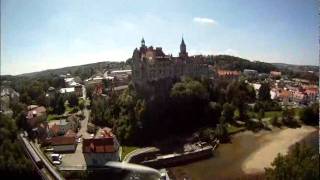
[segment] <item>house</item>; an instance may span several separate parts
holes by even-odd
[[[30,105],[27,108],[28,110],[26,118],[28,124],[30,128],[32,128],[36,127],[37,124],[39,119],[46,116],[46,108],[44,106]]]
[[[240,71],[236,71],[226,70],[219,69],[218,71],[217,69],[217,76],[220,78],[230,79],[239,78],[241,74],[241,72]]]
[[[95,138],[87,139],[83,139],[83,144],[82,149],[85,159],[87,166],[103,166],[109,161],[120,161],[119,150],[120,145],[119,144],[116,138],[113,134],[109,128],[104,128],[99,130]]]
[[[270,71],[270,76],[273,78],[281,77],[282,73],[278,71]]]
[[[307,102],[307,97],[305,93],[298,91],[294,91],[292,94],[292,98],[294,102],[296,102],[300,104],[303,104]]]
[[[51,137],[65,135],[67,131],[71,130],[75,132],[77,132],[79,127],[79,122],[76,120],[71,119],[73,118],[68,117],[68,122],[66,119],[62,119],[53,123],[51,123],[51,125],[49,129],[49,136]]]
[[[74,135],[70,135],[72,136],[59,136],[53,137],[47,140],[52,147],[54,152],[57,153],[61,153],[74,152],[76,149],[77,144],[76,141],[76,136]]]
[[[284,103],[287,103],[292,102],[293,99],[292,92],[287,90],[282,90],[279,92],[278,99]]]
[[[253,78],[253,77],[257,77],[258,73],[256,70],[249,69],[245,69],[244,68],[243,73],[245,76]]]
[[[74,87],[71,87],[67,88],[62,88],[58,91],[62,94],[68,94],[75,93],[75,88]]]
[[[76,84],[74,87],[75,94],[79,97],[83,96],[83,91],[82,87],[84,87],[80,84]]]
[[[38,124],[37,125],[35,128],[34,127],[30,133],[29,131],[29,136],[31,137],[35,137],[37,138],[39,143],[41,144],[46,141],[46,140],[48,136],[48,131],[49,131],[48,127],[48,123],[46,122],[42,122]]]
[[[308,101],[312,101],[310,102],[315,101],[316,101],[318,97],[318,88],[309,88],[305,89],[305,91],[306,95],[307,93],[307,97]]]

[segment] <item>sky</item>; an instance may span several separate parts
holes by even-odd
[[[249,59],[267,62],[277,62],[308,65],[318,65],[319,52],[318,29],[318,1],[314,0],[202,0],[195,1],[191,0],[119,0],[115,1],[107,0],[1,0],[1,74],[10,74],[14,75],[24,73],[103,61],[124,61],[132,56],[134,48],[139,47],[143,36],[147,46],[162,47],[166,54],[178,55],[182,35],[185,41],[189,55],[201,54],[208,55],[227,54]]]

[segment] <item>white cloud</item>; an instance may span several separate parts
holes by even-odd
[[[199,17],[194,17],[193,20],[194,22],[202,24],[211,25],[217,25],[217,22],[214,20],[209,18]]]

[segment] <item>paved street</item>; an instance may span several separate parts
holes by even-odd
[[[89,120],[90,112],[86,107],[83,110],[84,115],[85,117],[84,119],[80,121],[81,125],[81,127],[77,134],[79,137],[81,134],[81,142],[77,144],[77,147],[75,152],[70,154],[64,154],[63,157],[61,166],[59,166],[59,169],[62,170],[71,169],[78,170],[82,170],[86,169],[86,164],[84,156],[82,152],[82,139],[85,138],[89,138],[91,134],[87,133],[87,125]],[[85,100],[85,88],[83,88],[83,96]]]

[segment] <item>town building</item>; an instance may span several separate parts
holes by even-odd
[[[227,79],[238,79],[240,77],[241,73],[240,71],[236,71],[228,70],[219,69],[216,71],[217,73],[218,78]]]
[[[243,73],[246,77],[254,78],[258,76],[258,72],[255,70],[249,69],[245,69],[244,68]]]
[[[132,78],[134,85],[138,91],[148,92],[152,94],[159,92],[163,92],[164,89],[170,89],[172,85],[175,81],[179,81],[182,77],[190,77],[194,78],[209,77],[209,69],[204,56],[189,56],[186,49],[186,45],[183,38],[182,38],[179,55],[178,57],[174,57],[171,55],[166,55],[163,51],[161,47],[146,47],[144,39],[142,39],[140,49],[136,48],[133,53],[132,60]],[[163,83],[160,85],[156,85],[162,81]]]
[[[26,118],[28,124],[30,128],[35,128],[39,120],[39,118],[46,117],[46,108],[44,106],[30,105],[27,108],[28,110]]]
[[[67,136],[58,136],[50,138],[47,140],[49,144],[50,144],[53,149],[54,152],[57,153],[63,153],[74,152],[76,149],[77,144],[76,141],[76,136],[74,135],[71,135]]]
[[[83,139],[83,142],[82,149],[85,159],[87,166],[103,166],[109,161],[120,161],[119,150],[120,145],[119,144],[116,137],[111,131],[112,130],[108,128],[104,128],[99,130],[94,138],[88,139]]]
[[[281,77],[282,73],[279,71],[270,71],[270,76],[273,78],[277,78]]]

